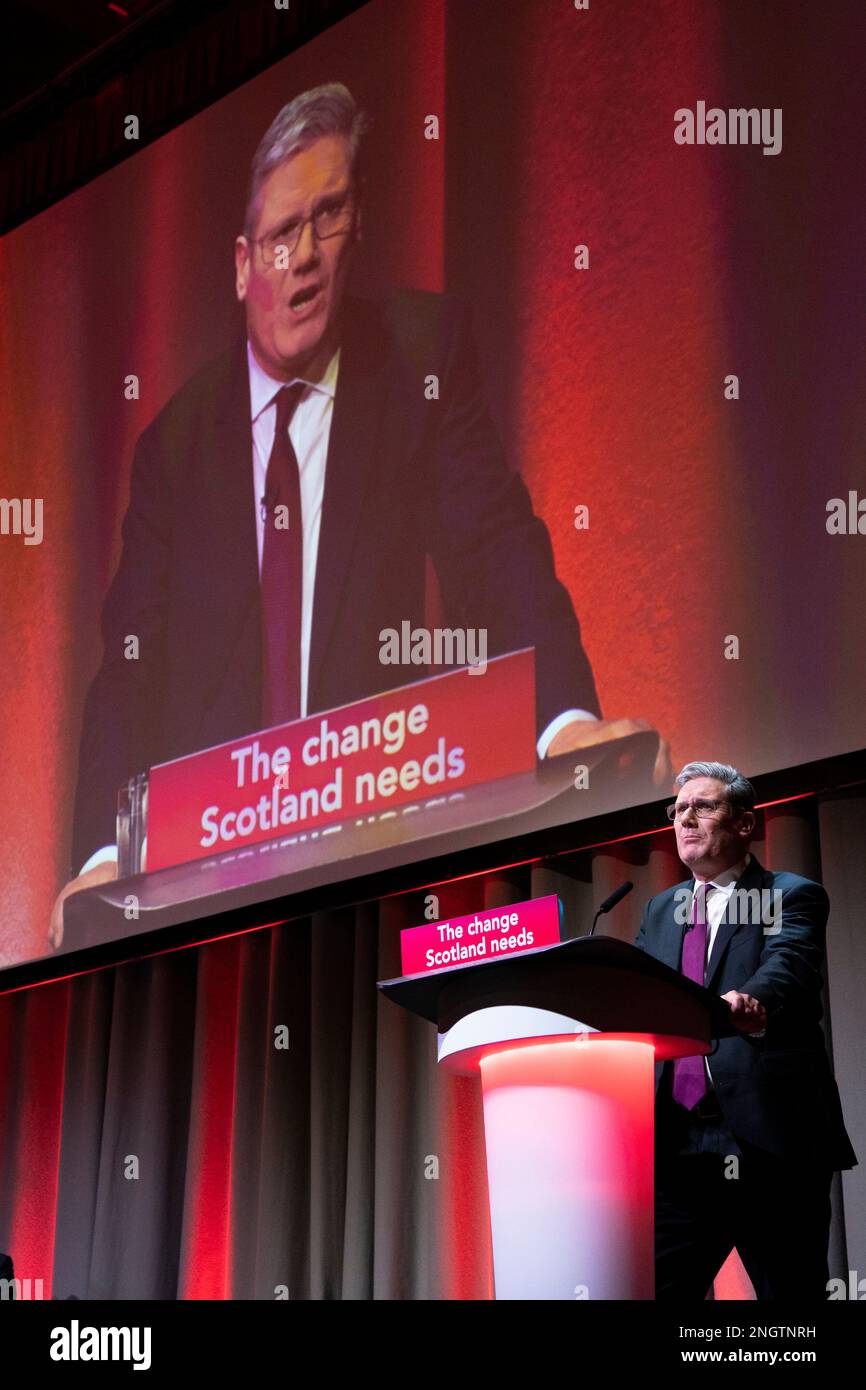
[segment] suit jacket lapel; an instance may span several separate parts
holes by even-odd
[[[389,340],[372,304],[347,295],[344,308],[340,360],[328,449],[314,596],[310,661],[308,706],[311,711],[318,707],[316,692],[324,655],[341,601],[351,604],[350,574],[355,555],[357,529],[381,431],[389,373]]]
[[[730,895],[726,903],[724,913],[716,931],[713,947],[707,967],[706,978],[706,988],[710,987],[719,971],[728,943],[743,923],[740,919],[733,922],[729,921]],[[735,885],[735,891],[739,889],[748,890],[754,888],[760,889],[763,873],[763,869],[753,854],[750,862]],[[742,914],[734,914],[738,917]]]
[[[200,646],[201,687],[205,697],[219,685],[234,654],[242,627],[249,618],[251,605],[259,605],[259,590],[256,529],[252,483],[252,440],[248,369],[245,338],[238,341],[226,355],[214,382],[213,409],[202,421],[197,494],[200,515],[189,528],[189,547],[200,552],[198,573],[207,576],[207,605],[216,620],[202,623],[189,636]]]
[[[665,914],[669,912],[673,922],[672,929],[663,931],[661,935],[659,959],[675,970],[679,970],[682,957],[682,948],[684,936],[690,917],[691,905],[689,900],[685,922],[677,922],[677,909],[683,901],[681,895],[684,891],[691,894],[692,882],[686,880],[671,889],[672,898],[669,907],[665,907]]]

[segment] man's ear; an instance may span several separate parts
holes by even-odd
[[[246,235],[240,235],[236,238],[235,246],[236,295],[239,301],[243,301],[246,295],[251,269],[251,261],[252,249]]]

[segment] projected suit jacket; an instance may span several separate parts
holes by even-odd
[[[743,1035],[722,1039],[708,1061],[727,1128],[735,1135],[780,1158],[823,1165],[834,1171],[855,1167],[858,1162],[844,1124],[838,1090],[831,1071],[820,1023],[822,1012],[821,994],[829,900],[823,886],[790,872],[774,873],[764,868],[753,856],[735,887],[739,889],[781,891],[781,917],[781,932],[765,935],[757,894],[733,914],[729,904],[718,926],[706,973],[706,987],[719,996],[733,989],[756,997],[766,1008],[767,1023],[764,1037]],[[678,892],[693,890],[691,879],[652,898],[646,905],[635,945],[679,971],[685,929],[675,918]],[[667,1062],[655,1064],[655,1083],[658,1090]]]
[[[423,677],[418,667],[380,664],[381,629],[424,625],[426,556],[435,563],[449,626],[487,627],[488,656],[534,644],[536,651],[538,730],[569,707],[599,712],[594,683],[570,597],[555,575],[550,539],[519,476],[510,471],[484,399],[467,305],[455,296],[400,289],[376,301],[345,297],[339,373],[330,433],[313,611],[307,712],[325,710]],[[261,727],[260,599],[251,473],[252,445],[247,362],[244,339],[186,383],[142,434],[136,447],[120,562],[103,609],[104,658],[86,699],[81,742],[72,852],[74,873],[97,847],[114,842],[117,789],[129,776],[169,759],[244,735]],[[124,641],[130,633],[139,637],[139,660],[124,659]],[[439,400],[425,400],[425,380],[434,373],[439,377]]]

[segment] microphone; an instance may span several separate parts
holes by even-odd
[[[608,912],[614,907],[626,896],[631,892],[634,886],[631,881],[626,881],[606,898],[597,911],[595,915],[591,929],[588,935],[592,936],[599,916]]]

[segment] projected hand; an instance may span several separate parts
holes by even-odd
[[[653,732],[651,724],[644,719],[592,720],[573,720],[558,731],[547,749],[546,758],[577,751],[587,752],[596,749],[600,755],[604,755],[606,744],[641,732]],[[656,786],[668,786],[673,776],[669,746],[666,740],[660,736],[653,772],[653,781]]]
[[[101,863],[67,883],[58,895],[52,909],[48,937],[51,949],[58,950],[63,941],[63,905],[66,899],[74,893],[116,879],[117,875],[117,863],[113,861]]]
[[[765,1007],[753,996],[732,990],[721,996],[730,1004],[732,1015],[732,1021],[739,1032],[749,1034],[762,1031],[766,1026],[767,1019]]]

